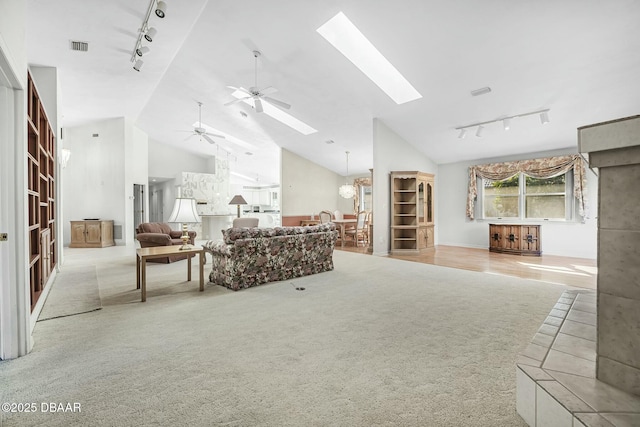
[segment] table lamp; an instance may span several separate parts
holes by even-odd
[[[201,221],[197,212],[195,199],[178,197],[175,201],[173,210],[167,222],[176,223],[182,223],[182,231],[183,233],[181,237],[183,244],[180,248],[180,250],[185,250],[193,248],[193,246],[187,242],[189,242],[187,223],[200,223]]]
[[[235,195],[229,203],[229,205],[237,205],[237,217],[240,218],[240,205],[246,205],[247,203],[245,199],[244,199],[242,195]]]

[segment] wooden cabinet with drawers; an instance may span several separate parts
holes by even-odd
[[[541,226],[528,224],[489,224],[489,250],[493,252],[508,253],[523,255],[540,256],[542,252],[541,247]]]

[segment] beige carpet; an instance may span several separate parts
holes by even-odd
[[[135,259],[130,257],[107,260],[96,266],[104,310],[37,323],[34,350],[28,357],[0,363],[2,402],[80,402],[82,413],[30,414],[3,414],[2,427],[40,425],[151,426],[525,426],[515,411],[515,358],[527,344],[564,289],[564,286],[337,251],[334,271],[234,292],[209,284],[203,293],[197,291],[197,281],[186,283],[186,261],[165,265],[150,265],[147,303],[139,303],[140,293],[135,290]]]
[[[56,278],[50,291],[45,304],[39,316],[38,321],[48,320],[61,317],[90,312],[91,311],[100,310],[102,306],[100,297],[98,281],[95,266],[91,265],[89,266],[75,266],[62,269]]]

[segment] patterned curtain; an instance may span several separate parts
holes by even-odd
[[[586,206],[585,196],[586,192],[586,176],[582,157],[578,154],[574,155],[544,158],[473,166],[469,168],[469,183],[466,212],[466,216],[473,220],[475,203],[477,196],[477,177],[494,180],[502,180],[507,179],[521,172],[528,176],[535,178],[551,178],[565,173],[573,168],[574,180],[574,197],[578,200],[580,216],[584,217]]]

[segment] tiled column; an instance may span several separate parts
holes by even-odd
[[[640,395],[640,116],[591,126],[579,129],[580,151],[589,153],[590,166],[598,169],[599,180],[598,249],[598,278],[597,293],[598,297],[597,320],[597,378],[627,392]]]

